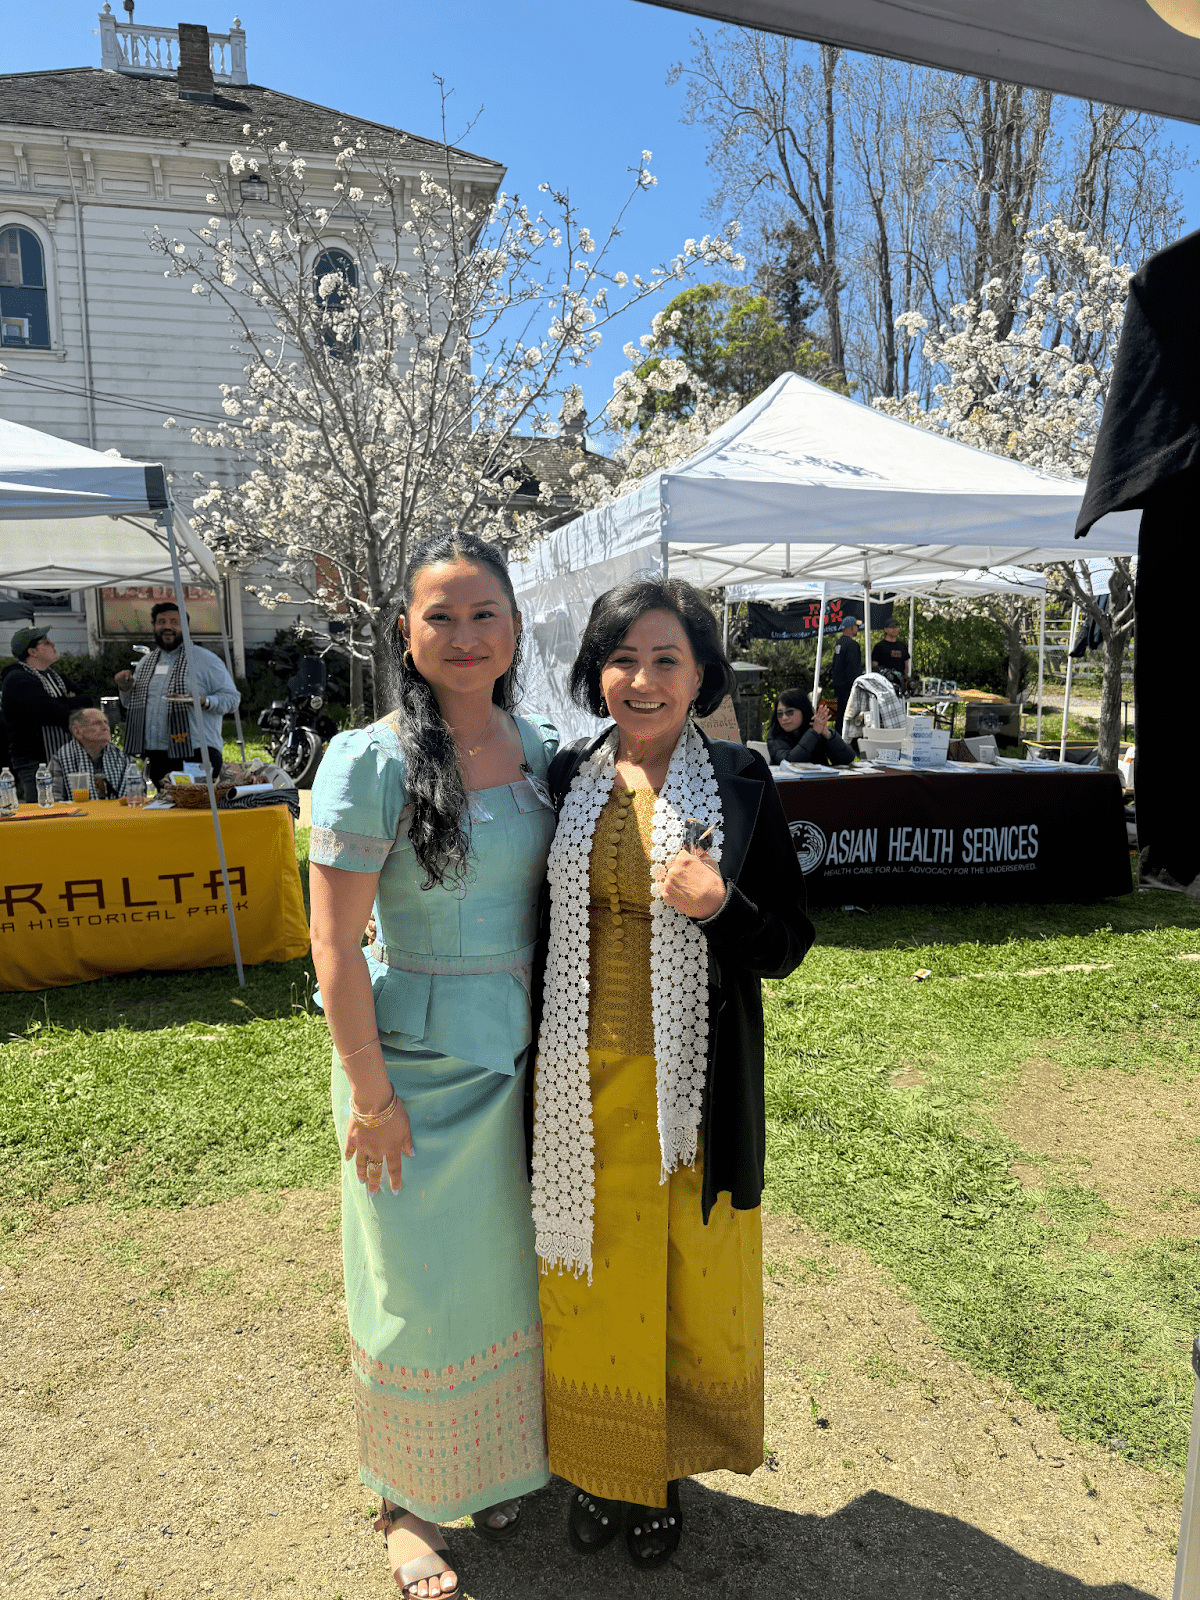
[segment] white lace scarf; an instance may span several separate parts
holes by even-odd
[[[596,824],[614,786],[616,730],[578,770],[565,800],[547,864],[551,896],[551,926],[538,1054],[533,1154],[533,1208],[537,1252],[545,1270],[553,1265],[592,1277],[594,1158],[588,1050],[590,857]],[[661,1181],[695,1159],[708,1052],[707,940],[697,924],[665,903],[654,885],[651,918],[651,980]],[[707,747],[690,720],[677,744],[653,812],[650,867],[666,866],[682,848],[686,820],[697,817],[713,827],[708,855],[720,860],[723,834],[720,796]]]

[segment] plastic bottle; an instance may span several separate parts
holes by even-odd
[[[16,814],[18,807],[18,800],[15,779],[10,769],[6,765],[0,773],[0,816],[10,816]]]
[[[49,765],[43,762],[38,768],[36,774],[37,800],[39,807],[46,809],[53,807],[54,803],[53,781]]]
[[[129,808],[140,808],[144,806],[146,798],[146,789],[144,780],[140,772],[135,767],[129,774],[126,786],[126,803]]]

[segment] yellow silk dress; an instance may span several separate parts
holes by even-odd
[[[655,792],[638,790],[619,830],[619,785],[596,823],[590,867],[590,960],[589,1057],[595,1146],[593,1280],[554,1270],[539,1277],[550,1470],[591,1494],[664,1508],[669,1480],[719,1468],[751,1474],[763,1461],[763,1333],[760,1211],[734,1211],[728,1192],[719,1195],[706,1227],[701,1214],[701,1158],[661,1183],[650,969],[650,841]],[[611,910],[613,868],[620,901],[619,925]]]

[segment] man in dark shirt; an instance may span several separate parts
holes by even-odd
[[[858,620],[851,616],[844,619],[842,633],[834,647],[831,677],[832,688],[837,700],[837,724],[839,733],[844,720],[846,708],[853,683],[863,674],[863,662],[861,648],[857,642]]]
[[[906,642],[899,638],[899,621],[892,617],[884,625],[884,637],[873,645],[871,659],[873,670],[883,673],[892,672],[903,682],[908,675],[909,652]]]
[[[11,765],[22,802],[33,803],[37,801],[36,776],[38,767],[52,758],[69,740],[67,725],[71,712],[89,705],[88,695],[71,695],[63,678],[52,668],[59,654],[48,637],[49,629],[24,627],[12,635],[11,650],[14,660],[3,674],[0,702],[9,737]]]

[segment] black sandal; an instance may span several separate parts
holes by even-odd
[[[618,1525],[618,1513],[621,1503],[590,1495],[577,1488],[573,1490],[568,1516],[568,1538],[573,1550],[584,1555],[594,1554],[609,1544],[616,1534]]]
[[[501,1541],[509,1538],[517,1532],[521,1517],[521,1506],[519,1500],[499,1502],[471,1514],[474,1529],[478,1534],[495,1541]],[[501,1527],[492,1526],[487,1520],[492,1515],[499,1511],[505,1510],[510,1505],[516,1506],[515,1514]]]
[[[683,1529],[678,1480],[670,1480],[667,1485],[667,1505],[666,1509],[635,1505],[628,1505],[625,1522],[625,1541],[632,1565],[645,1570],[665,1563],[679,1547]]]

